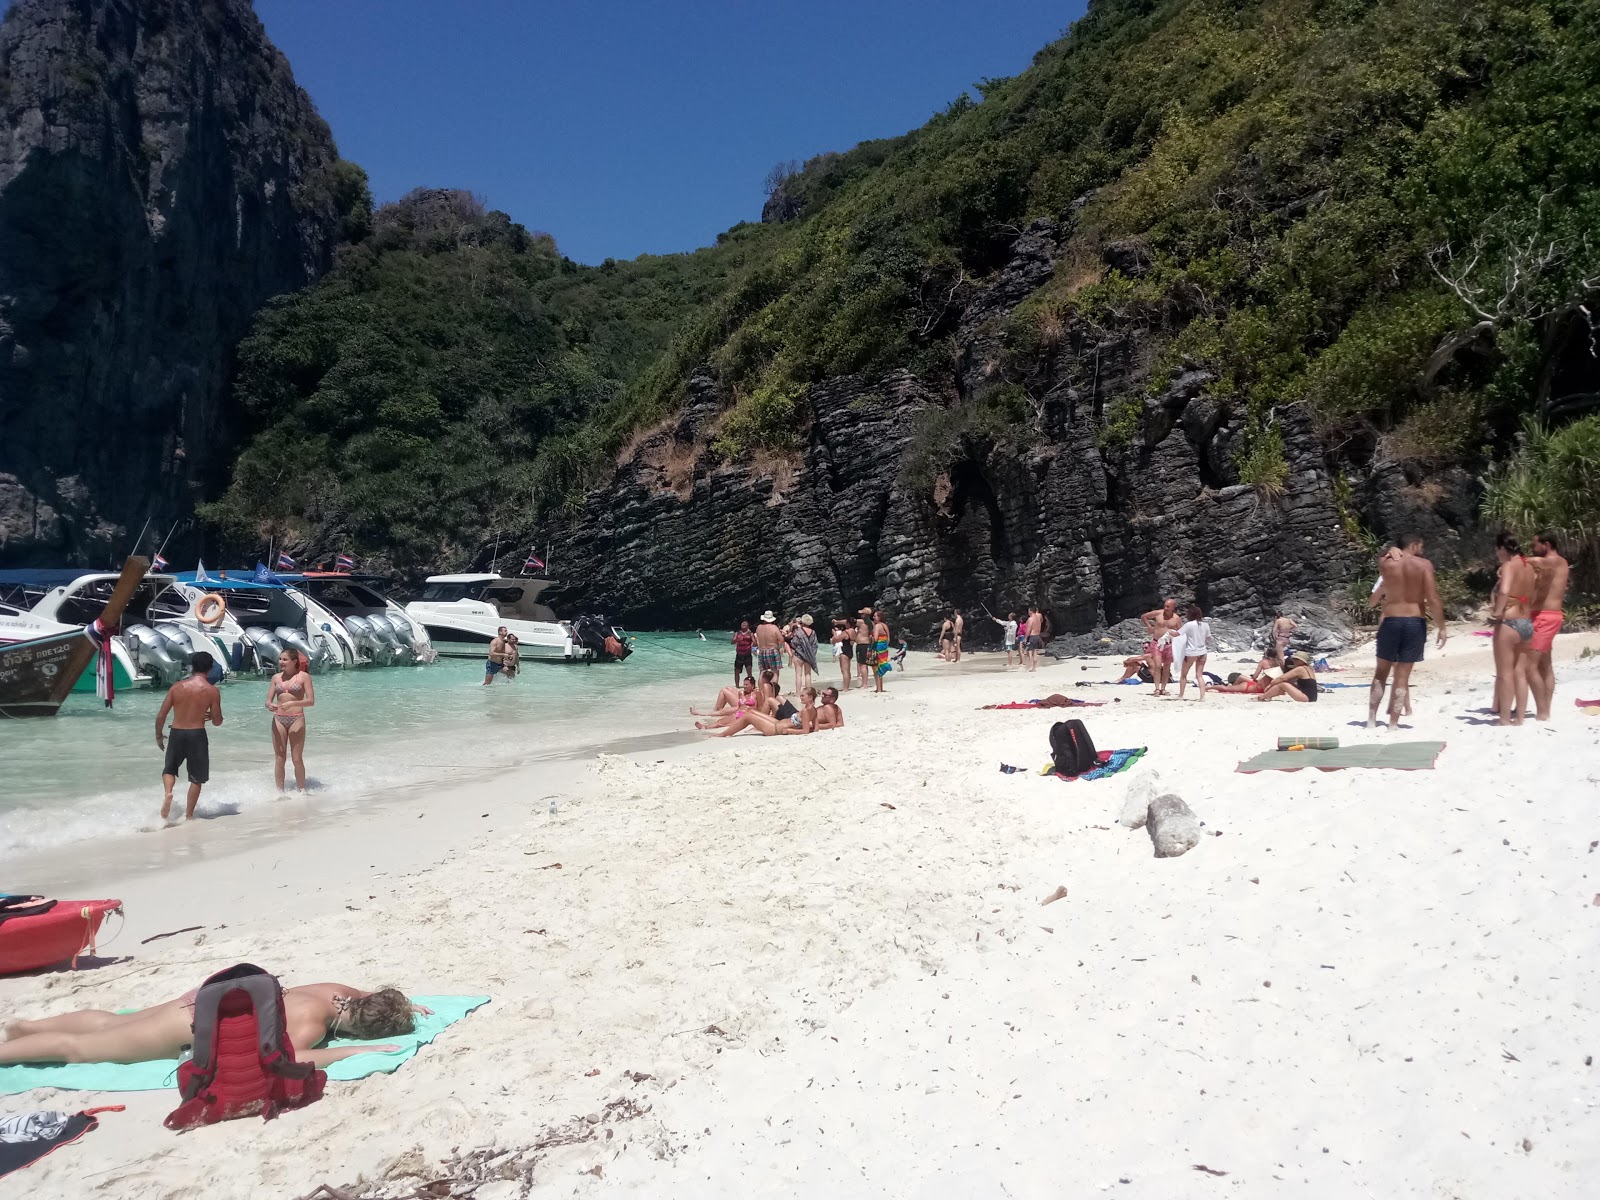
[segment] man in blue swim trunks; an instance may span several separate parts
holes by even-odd
[[[1422,539],[1414,534],[1407,534],[1380,559],[1383,613],[1376,637],[1376,672],[1369,689],[1369,713],[1366,728],[1375,728],[1378,709],[1381,705],[1391,669],[1394,673],[1394,685],[1390,696],[1388,729],[1397,730],[1401,716],[1409,712],[1409,680],[1414,664],[1423,660],[1427,635],[1424,607],[1431,611],[1438,629],[1437,644],[1442,649],[1448,636],[1432,563],[1422,556]]]
[[[490,642],[487,656],[484,686],[490,685],[495,676],[505,670],[508,645],[508,629],[504,625],[498,628],[497,634]]]

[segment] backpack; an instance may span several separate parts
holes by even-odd
[[[181,1131],[234,1118],[258,1114],[270,1121],[281,1111],[307,1106],[322,1096],[327,1075],[309,1063],[298,1063],[286,1033],[283,994],[277,978],[251,964],[240,964],[209,977],[196,994],[193,1018],[193,1056],[178,1066],[178,1085],[183,1102],[164,1121],[167,1128]]]
[[[1093,769],[1098,765],[1098,755],[1088,731],[1080,719],[1072,719],[1067,721],[1054,723],[1050,732],[1050,742],[1053,769],[1060,774],[1074,778]]]

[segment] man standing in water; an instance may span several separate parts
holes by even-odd
[[[752,654],[755,640],[748,620],[743,620],[737,632],[732,635],[731,642],[735,650],[734,677],[734,686],[738,686],[744,675],[754,675]]]
[[[504,670],[508,643],[507,639],[508,627],[500,626],[495,637],[490,642],[487,657],[484,686],[490,685],[496,675]]]
[[[1369,688],[1369,712],[1366,728],[1374,728],[1390,672],[1395,671],[1389,706],[1389,729],[1397,729],[1401,715],[1409,710],[1409,680],[1414,664],[1423,660],[1427,633],[1425,606],[1431,611],[1438,627],[1437,646],[1442,649],[1448,636],[1432,563],[1422,556],[1422,539],[1412,533],[1399,539],[1404,551],[1393,549],[1380,558],[1383,612],[1376,636],[1376,672]]]
[[[1556,533],[1547,529],[1532,538],[1533,557],[1528,560],[1536,575],[1532,608],[1533,634],[1528,650],[1529,681],[1535,704],[1536,719],[1542,721],[1550,719],[1555,685],[1551,656],[1554,638],[1564,622],[1564,601],[1569,575],[1569,562],[1559,552]]]
[[[169,820],[178,768],[186,763],[189,782],[187,794],[185,819],[193,819],[202,788],[209,778],[209,751],[205,722],[220,726],[223,720],[219,689],[207,679],[214,663],[210,653],[196,652],[191,659],[191,676],[171,686],[158,711],[155,722],[155,736],[158,747],[165,750],[163,777],[164,797],[160,815],[163,821]],[[174,719],[170,735],[164,731],[169,711]]]

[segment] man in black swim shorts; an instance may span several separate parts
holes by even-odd
[[[219,690],[207,677],[214,663],[210,653],[196,652],[191,659],[191,676],[171,686],[156,716],[156,744],[165,751],[163,773],[164,799],[160,814],[164,821],[169,818],[178,769],[186,763],[189,783],[186,805],[186,819],[193,819],[202,787],[209,779],[209,749],[205,725],[208,720],[219,727],[223,719]],[[170,734],[164,730],[169,711],[174,719]]]
[[[1369,713],[1366,728],[1374,728],[1391,669],[1395,678],[1390,698],[1388,728],[1397,730],[1401,716],[1409,713],[1409,682],[1413,665],[1423,660],[1427,633],[1424,609],[1431,610],[1438,628],[1438,645],[1442,648],[1448,636],[1433,566],[1422,554],[1422,538],[1406,533],[1379,562],[1383,612],[1376,638],[1376,671],[1369,689]]]

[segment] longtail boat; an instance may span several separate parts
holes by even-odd
[[[124,610],[150,566],[148,559],[133,556],[126,561],[116,585],[98,620],[83,628],[0,646],[0,717],[54,716],[89,664],[102,654],[102,644],[116,632]],[[104,697],[109,707],[111,696],[108,688]]]

